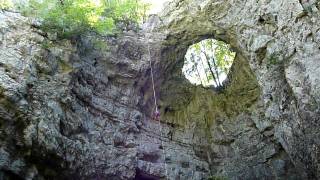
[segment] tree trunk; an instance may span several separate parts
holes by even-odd
[[[219,82],[219,86],[222,86],[222,83],[221,85],[219,74],[218,67],[215,61],[214,57],[212,57],[212,59],[214,66],[217,78],[218,82]]]
[[[212,67],[210,63],[210,59],[208,55],[209,54],[204,53],[206,52],[202,50],[201,51],[205,56],[207,64],[209,67],[210,72],[217,86],[221,86],[219,81],[217,80],[218,76],[217,78],[214,72],[213,73]]]
[[[205,68],[205,66],[203,62],[201,57],[199,57],[199,61],[200,60],[205,73],[207,80],[207,82],[208,84],[210,80],[207,74],[207,72]]]
[[[218,82],[219,82],[219,86],[223,86],[222,85],[220,81],[219,75],[218,66],[216,63],[214,56],[215,49],[213,47],[213,40],[210,41],[210,46],[213,54],[212,55],[212,61],[214,65],[215,70]]]
[[[191,57],[192,64],[193,63],[196,67],[196,71],[199,79],[201,83],[201,85],[204,85],[202,82],[201,76],[198,68],[198,64],[196,63],[194,54],[192,52]]]

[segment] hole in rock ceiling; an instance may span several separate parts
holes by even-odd
[[[228,75],[230,69],[232,65],[235,58],[236,53],[230,50],[230,45],[223,42],[224,41],[220,41],[213,39],[206,39],[190,46],[185,56],[184,65],[182,69],[183,74],[189,81],[191,83],[195,85],[201,85],[205,87],[213,86],[217,88],[222,87]]]

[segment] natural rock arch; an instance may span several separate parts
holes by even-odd
[[[319,87],[315,84],[320,80],[313,75],[317,70],[307,66],[318,63],[315,58],[320,54],[316,44],[319,40],[317,26],[313,26],[308,23],[309,19],[318,25],[319,6],[316,2],[304,3],[297,1],[248,1],[225,1],[206,2],[200,1],[175,1],[171,3],[172,10],[168,7],[157,22],[160,32],[164,33],[165,37],[162,41],[165,50],[159,66],[166,70],[181,66],[181,59],[189,45],[205,38],[212,37],[229,43],[239,55],[243,61],[248,63],[247,70],[252,69],[257,79],[262,93],[258,104],[264,113],[253,121],[258,130],[262,134],[266,134],[281,144],[277,149],[281,148],[280,152],[290,156],[290,160],[303,176],[307,175],[310,179],[318,176],[316,155],[312,149],[319,147],[319,143],[307,137],[315,137],[317,133],[314,127],[309,126],[318,121],[319,97],[314,90],[309,100],[302,97],[298,89],[313,88]],[[172,70],[164,71],[170,81],[178,80],[170,86],[166,86],[166,81],[161,83],[164,92],[181,89],[181,96],[189,95],[185,86],[176,88],[181,76]],[[311,54],[306,63],[301,53],[307,51]],[[294,84],[295,78],[304,79],[302,83]],[[163,100],[172,106],[174,100]],[[304,34],[299,30],[302,26],[308,35]],[[180,106],[185,107],[187,101],[183,101]],[[307,155],[299,153],[303,148]],[[181,116],[177,119],[185,119],[185,116]],[[173,95],[179,99],[178,93]],[[304,137],[310,140],[303,141]],[[310,69],[310,74],[305,70]],[[297,72],[301,73],[299,78]],[[168,93],[167,98],[171,99]],[[162,94],[161,98],[166,98]],[[302,103],[302,99],[307,100]],[[310,105],[314,108],[309,109]]]
[[[0,114],[1,126],[0,137],[1,173],[6,177],[48,178],[59,177],[86,178],[133,179],[136,175],[159,178],[203,179],[211,175],[233,178],[255,179],[264,178],[305,178],[314,179],[319,177],[318,158],[319,140],[319,53],[319,3],[314,2],[301,4],[298,0],[289,1],[285,0],[255,1],[230,0],[224,1],[178,0],[171,3],[159,17],[155,16],[145,25],[144,31],[138,33],[130,32],[115,38],[97,39],[110,45],[108,50],[94,46],[97,37],[93,35],[83,36],[72,41],[56,41],[43,36],[27,19],[16,13],[8,12],[1,12],[1,37],[4,43],[0,44],[0,73],[5,78],[0,78]],[[183,57],[189,45],[209,37],[224,41],[230,44],[238,55],[232,68],[230,83],[223,93],[193,87],[182,77],[180,69],[183,62]],[[149,37],[155,71],[157,91],[163,117],[161,125],[163,131],[159,132],[159,124],[148,118],[153,109],[148,62],[147,41]],[[53,47],[42,46],[49,41]]]

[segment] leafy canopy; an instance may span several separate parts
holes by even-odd
[[[9,0],[0,0],[0,10],[11,8],[13,5],[11,1]]]
[[[23,8],[26,15],[32,16],[40,19],[42,28],[46,31],[53,32],[57,32],[60,37],[68,37],[88,31],[93,31],[102,34],[111,34],[116,32],[116,24],[120,22],[131,23],[137,23],[145,13],[147,5],[139,0],[30,0],[28,4]]]
[[[226,78],[232,65],[233,61],[235,57],[235,53],[230,50],[230,45],[223,42],[212,39],[207,39],[198,43],[191,45],[186,53],[185,58],[184,66],[182,70],[187,79],[191,82],[195,84],[201,84],[204,86],[208,86],[213,85],[217,87],[221,87],[223,83],[222,83]]]

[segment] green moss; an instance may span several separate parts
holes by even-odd
[[[205,127],[202,129],[207,129],[215,123],[217,119],[231,119],[244,112],[249,112],[251,106],[258,100],[260,93],[260,89],[254,75],[245,61],[237,59],[237,61],[231,70],[231,81],[222,92],[217,92],[212,89],[195,86],[187,88],[182,88],[176,85],[178,83],[173,81],[172,85],[168,85],[168,87],[163,87],[161,91],[170,92],[169,95],[164,95],[164,98],[162,102],[162,107],[171,107],[172,110],[168,112],[164,112],[164,119],[169,123],[184,127],[192,123],[196,123],[198,127]]]
[[[64,61],[60,60],[59,63],[59,67],[63,74],[64,73],[68,73],[72,71],[73,69],[73,67],[69,64]]]
[[[99,39],[94,39],[93,42],[92,41],[94,47],[98,50],[103,50],[101,51],[108,50],[108,46],[107,42]]]
[[[41,47],[44,49],[49,49],[53,47],[54,46],[52,42],[48,40],[46,40],[42,42]]]
[[[274,65],[278,64],[279,62],[277,58],[277,55],[273,54],[268,58],[267,64],[267,68],[269,68]]]
[[[216,176],[212,176],[207,179],[209,180],[227,180],[227,178],[226,177]]]

